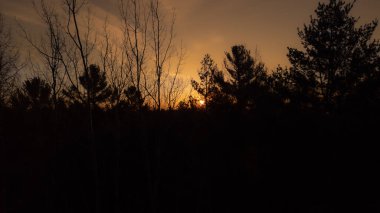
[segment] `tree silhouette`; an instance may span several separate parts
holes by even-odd
[[[134,86],[130,86],[129,88],[124,91],[126,98],[126,107],[131,110],[134,111],[139,110],[143,107],[144,101],[140,91],[135,87]]]
[[[123,45],[125,50],[124,51],[128,53],[127,56],[127,62],[131,69],[131,78],[132,82],[138,93],[141,93],[143,69],[146,62],[147,56],[148,38],[149,16],[147,8],[148,2],[141,0],[129,0],[125,1],[119,1],[120,12],[122,24],[121,30],[123,31],[124,36]]]
[[[346,3],[340,0],[331,0],[327,3],[319,3],[318,7],[315,11],[316,17],[311,17],[310,24],[304,26],[303,30],[298,30],[298,34],[301,40],[304,50],[298,50],[294,48],[289,48],[288,57],[292,66],[290,69],[290,73],[292,80],[296,87],[298,94],[305,94],[302,101],[308,106],[317,107],[321,107],[328,111],[331,111],[340,107],[349,95],[355,93],[356,90],[368,80],[373,79],[374,75],[378,75],[379,69],[378,65],[380,49],[379,41],[371,39],[373,34],[377,26],[376,20],[362,26],[356,27],[357,23],[359,19],[351,16],[350,13],[355,3]]]
[[[65,47],[66,43],[64,32],[62,28],[62,24],[56,11],[50,1],[40,0],[36,2],[33,0],[33,6],[44,28],[44,33],[41,34],[40,38],[37,42],[30,33],[24,27],[20,25],[21,31],[22,29],[24,39],[29,43],[30,47],[34,50],[36,55],[38,55],[39,60],[34,60],[30,62],[35,66],[42,65],[45,78],[52,91],[52,99],[54,107],[61,103],[62,90],[64,82],[65,71],[62,65],[62,53]]]
[[[245,46],[241,45],[236,45],[231,48],[231,53],[226,53],[226,58],[224,62],[228,75],[227,80],[222,72],[216,72],[214,77],[218,85],[222,90],[222,92],[230,96],[234,101],[238,109],[251,108],[255,106],[255,99],[261,95],[263,86],[265,85],[265,81],[267,77],[266,70],[263,63],[259,62],[252,57],[249,50],[247,50]]]
[[[14,108],[29,109],[43,109],[50,108],[52,103],[51,94],[51,89],[49,84],[37,77],[25,81],[21,89],[18,89],[15,93],[11,98],[11,103]]]
[[[10,93],[14,86],[14,82],[18,69],[19,54],[17,49],[15,48],[10,30],[5,24],[2,14],[0,12],[0,106],[2,104]]]
[[[194,80],[191,81],[192,87],[202,96],[204,101],[205,101],[205,107],[207,111],[210,102],[212,101],[213,95],[219,91],[219,89],[216,84],[215,79],[215,74],[218,70],[217,66],[214,61],[209,54],[206,54],[201,62],[201,68],[198,73],[200,79],[200,83]]]
[[[150,7],[149,9],[151,22],[150,23],[151,44],[153,55],[153,59],[154,65],[153,69],[155,70],[154,77],[154,86],[153,91],[146,91],[150,94],[149,96],[153,99],[154,105],[155,110],[161,110],[162,104],[162,87],[164,83],[164,77],[168,72],[168,66],[170,63],[170,58],[172,57],[173,49],[175,46],[174,42],[175,38],[175,26],[176,18],[174,10],[172,15],[169,19],[164,12],[163,14],[163,5],[161,0],[150,0]],[[147,87],[146,90],[150,90]]]
[[[192,96],[191,95],[185,100],[183,100],[179,102],[178,107],[177,106],[178,111],[195,111],[199,109],[198,104],[198,100]]]
[[[85,89],[85,94],[81,94],[75,87],[71,87],[67,92],[65,89],[64,93],[72,102],[77,103],[87,103],[84,101],[89,100],[93,107],[98,106],[108,100],[112,94],[112,90],[108,84],[106,78],[105,72],[100,71],[99,66],[91,64],[87,72],[85,72],[79,77],[80,85]],[[86,99],[82,98],[86,96]]]

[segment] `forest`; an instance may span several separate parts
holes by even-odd
[[[175,36],[176,12],[164,10],[161,0],[119,0],[122,38],[114,37],[105,20],[101,34],[98,39],[86,12],[87,0],[62,0],[62,7],[55,7],[44,0],[37,0],[32,5],[46,31],[37,37],[26,26],[10,26],[0,14],[0,212],[78,212],[83,213],[120,212],[261,212],[380,212],[379,154],[380,90],[380,41],[373,37],[378,25],[377,20],[360,25],[359,18],[351,15],[356,1],[328,0],[318,4],[308,23],[295,30],[302,48],[288,47],[287,55],[290,65],[271,70],[244,45],[236,44],[226,50],[223,64],[217,64],[209,53],[200,60],[198,78],[187,82],[180,77],[185,58],[184,48]],[[14,28],[18,28],[19,35],[34,53],[22,55],[14,35]],[[34,69],[33,76],[24,77],[21,70]],[[184,92],[186,87],[191,87],[193,91],[189,96]]]

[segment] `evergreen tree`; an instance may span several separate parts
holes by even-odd
[[[106,102],[110,98],[112,94],[112,90],[108,83],[106,79],[106,74],[100,70],[99,66],[93,64],[89,66],[88,72],[84,72],[79,78],[79,82],[84,89],[86,94],[83,94],[74,87],[71,87],[69,91],[64,91],[64,94],[74,103],[86,103],[87,99],[94,108],[95,106],[99,107],[99,105]]]
[[[140,91],[138,91],[137,87],[131,86],[129,88],[124,91],[126,98],[126,107],[129,109],[134,111],[139,110],[143,107],[144,101]]]
[[[226,52],[226,58],[224,62],[228,75],[227,79],[222,72],[216,72],[214,76],[215,80],[222,91],[233,99],[238,109],[252,108],[256,105],[256,101],[262,94],[265,83],[267,76],[265,67],[263,63],[259,62],[252,57],[249,50],[248,50],[242,45],[238,45],[231,48],[231,53]]]
[[[327,3],[319,3],[318,7],[315,11],[317,17],[311,17],[310,24],[304,26],[303,30],[299,30],[298,34],[301,40],[304,50],[298,50],[294,48],[289,48],[288,57],[292,66],[290,69],[290,74],[293,82],[296,86],[296,93],[300,94],[304,94],[302,101],[306,106],[315,107],[321,107],[325,110],[330,111],[334,110],[340,107],[349,96],[357,92],[363,85],[367,85],[369,81],[378,78],[380,47],[379,41],[371,39],[378,23],[376,20],[362,26],[356,27],[359,19],[349,15],[355,3],[346,3],[341,0],[331,0]]]
[[[293,86],[291,78],[289,69],[285,68],[283,68],[279,66],[277,69],[272,72],[270,76],[268,76],[268,82],[270,89],[270,91],[272,95],[276,101],[280,106],[286,105],[290,103],[290,100],[293,100],[294,90],[294,86]]]
[[[14,108],[25,109],[41,109],[50,108],[52,103],[51,94],[51,89],[49,84],[37,77],[25,81],[21,89],[19,89],[12,95],[11,99],[11,103]]]
[[[218,70],[217,66],[209,54],[206,54],[202,61],[201,62],[201,68],[198,73],[200,79],[200,83],[194,80],[191,81],[192,86],[202,97],[205,103],[205,107],[207,111],[209,104],[212,100],[213,97],[219,90],[217,86],[214,78],[215,74]]]

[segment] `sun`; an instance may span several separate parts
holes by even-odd
[[[204,106],[205,105],[205,101],[203,100],[199,100],[199,104],[200,106]]]

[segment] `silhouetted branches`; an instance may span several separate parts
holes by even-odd
[[[119,106],[124,99],[124,92],[131,83],[131,76],[132,64],[130,63],[127,55],[128,51],[121,47],[114,43],[115,39],[111,34],[111,33],[108,29],[108,20],[106,20],[104,24],[104,39],[102,45],[101,44],[100,56],[102,63],[102,67],[106,75],[111,87],[113,91],[109,103],[111,108]]]
[[[57,107],[56,106],[62,97],[61,91],[62,91],[66,74],[64,69],[62,69],[62,59],[61,55],[66,42],[64,36],[64,32],[57,13],[55,9],[52,5],[47,3],[43,0],[41,0],[37,3],[33,1],[33,5],[42,23],[44,24],[45,32],[40,38],[38,42],[36,42],[23,26],[21,27],[24,34],[24,37],[42,59],[43,67],[42,69],[48,69],[46,70],[41,70],[49,83],[51,88],[52,92],[53,107]]]
[[[142,74],[146,65],[147,57],[148,38],[149,16],[150,16],[148,4],[146,1],[128,0],[126,1],[123,0],[119,1],[121,18],[122,20],[122,29],[124,36],[123,40],[123,44],[124,50],[127,56],[127,60],[131,69],[131,81],[139,93],[141,93],[141,82],[142,78]]]
[[[367,190],[379,191],[377,165],[379,161],[377,138],[380,115],[380,43],[372,38],[377,26],[377,20],[358,27],[358,19],[350,15],[355,4],[339,0],[332,0],[318,5],[315,16],[298,33],[303,49],[288,48],[289,67],[279,66],[272,72],[268,71],[263,62],[244,45],[233,45],[225,54],[224,66],[219,69],[216,62],[207,53],[202,60],[198,72],[199,79],[183,82],[185,53],[183,46],[176,47],[174,28],[175,16],[165,12],[164,1],[158,0],[141,1],[135,0],[119,1],[123,38],[119,40],[105,20],[100,45],[96,41],[90,14],[83,16],[83,10],[87,8],[87,0],[63,0],[63,11],[59,12],[44,0],[39,0],[35,7],[45,30],[40,40],[35,40],[25,28],[23,36],[34,49],[45,68],[46,80],[36,77],[28,78],[17,88],[14,83],[19,66],[20,57],[7,25],[0,18],[0,102],[9,103],[9,107],[0,106],[0,146],[1,150],[0,189],[0,212],[26,212],[32,210],[43,212],[249,212],[336,212],[354,210],[358,212],[376,212],[378,195],[367,194]],[[193,90],[183,98],[183,91],[190,83]],[[42,63],[33,59],[32,64]]]
[[[153,92],[151,92],[151,97],[155,103],[153,107],[157,110],[161,110],[162,92],[161,90],[164,83],[163,74],[167,73],[168,66],[168,62],[172,55],[172,50],[174,45],[173,41],[174,37],[175,14],[174,10],[172,16],[169,20],[163,12],[162,4],[161,0],[150,0],[150,9],[151,27],[150,31],[151,37],[151,47],[153,51],[154,59],[154,83]]]
[[[202,96],[203,100],[201,100],[205,102],[205,109],[208,110],[209,105],[212,100],[216,94],[221,92],[220,89],[217,85],[215,78],[217,72],[219,72],[217,66],[209,54],[206,54],[201,62],[201,68],[198,72],[199,78],[200,78],[200,82],[198,82],[194,80],[191,81],[192,87]]]
[[[164,84],[164,92],[163,96],[166,102],[166,105],[169,110],[174,110],[176,107],[178,102],[182,95],[185,88],[184,82],[183,81],[180,77],[185,58],[185,51],[182,45],[182,43],[180,49],[177,55],[178,61],[175,67],[174,72],[175,73],[168,73],[168,78],[167,76],[166,84]]]
[[[51,92],[51,88],[49,84],[39,78],[33,78],[25,81],[21,89],[19,89],[12,95],[11,100],[11,104],[15,109],[36,110],[48,109],[51,108],[52,101]]]
[[[338,0],[332,0],[328,3],[319,3],[318,7],[315,12],[317,16],[311,18],[309,25],[305,25],[303,30],[299,30],[299,36],[305,51],[301,51],[293,48],[289,48],[288,58],[293,67],[290,68],[292,80],[296,86],[297,93],[304,94],[303,98],[299,98],[307,107],[320,108],[328,112],[330,112],[340,109],[350,95],[354,94],[361,85],[378,74],[378,70],[376,62],[379,58],[380,48],[379,42],[371,39],[377,24],[376,20],[368,24],[357,27],[358,19],[349,15],[355,3],[348,3]]]
[[[16,76],[20,68],[19,59],[19,53],[14,44],[12,37],[11,32],[9,28],[5,23],[2,14],[0,14],[0,107],[5,102],[14,88],[14,84],[16,79]]]

